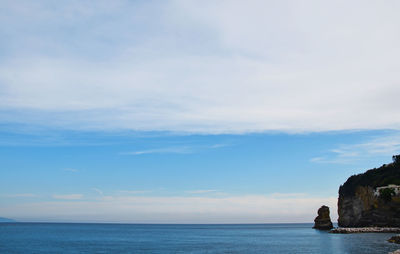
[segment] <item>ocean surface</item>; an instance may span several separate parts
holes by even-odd
[[[361,234],[332,234],[312,229],[312,224],[281,224],[217,225],[167,225],[145,224],[86,224],[64,223],[0,223],[0,253],[12,254],[17,253],[111,253],[115,254],[132,253],[325,253],[386,253],[400,249],[400,245],[392,244],[385,241],[394,234],[379,234],[375,233]]]

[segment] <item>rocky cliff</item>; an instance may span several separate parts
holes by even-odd
[[[362,174],[352,176],[339,188],[338,212],[339,216],[338,223],[340,227],[356,227],[379,226],[400,227],[400,185],[400,172],[400,156],[393,156],[393,163],[388,164],[381,167],[372,169]]]

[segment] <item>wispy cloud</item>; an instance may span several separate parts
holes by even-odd
[[[130,152],[123,153],[125,154],[136,155],[155,154],[163,154],[167,153],[180,154],[188,154],[193,152],[193,148],[188,146],[183,146],[179,147],[173,147],[157,148],[153,149],[141,150]]]
[[[157,154],[188,154],[195,153],[210,149],[216,149],[225,147],[230,146],[227,144],[215,144],[211,145],[188,145],[180,146],[166,147],[147,149],[129,152],[125,152],[121,154],[134,155]]]
[[[227,144],[215,144],[210,146],[209,147],[209,148],[216,149],[217,148],[221,148],[231,146]]]
[[[362,159],[367,157],[378,156],[388,156],[390,159],[390,156],[400,153],[400,133],[395,133],[393,134],[387,135],[380,137],[376,137],[371,139],[364,142],[353,144],[343,144],[336,148],[330,150],[328,154],[324,156],[315,157],[310,159],[311,162],[320,163],[342,163],[344,164],[356,162]]]
[[[13,198],[31,198],[38,197],[38,195],[31,193],[19,193],[17,194],[8,194],[0,195],[0,197]]]
[[[119,191],[118,192],[124,195],[133,195],[144,194],[154,192],[150,190],[121,190]]]
[[[96,192],[100,195],[104,195],[103,191],[97,188],[92,188],[92,190]]]
[[[65,194],[63,195],[55,195],[51,196],[55,199],[66,200],[78,200],[83,198],[83,195],[81,194]]]
[[[218,192],[218,190],[210,189],[207,189],[203,190],[194,190],[186,191],[186,193],[193,194],[200,194],[213,193]]]
[[[64,168],[63,171],[77,173],[75,172],[79,172],[79,170],[74,168]]]

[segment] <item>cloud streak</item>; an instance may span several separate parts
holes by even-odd
[[[97,188],[93,188],[91,189],[100,195],[103,196],[104,195],[103,191]]]
[[[150,190],[121,190],[117,192],[121,193],[123,195],[133,195],[144,194],[154,192]]]
[[[0,197],[11,198],[33,198],[38,197],[38,195],[31,193],[19,193],[17,194],[8,194],[0,195]]]
[[[226,144],[214,144],[212,145],[191,145],[181,146],[165,147],[148,149],[122,153],[122,154],[133,155],[158,154],[189,154],[198,152],[211,149],[217,149],[229,146]]]
[[[199,194],[214,193],[219,191],[217,190],[212,189],[209,189],[205,190],[194,190],[186,191],[186,193],[193,194]]]
[[[53,195],[52,196],[53,199],[66,200],[79,200],[83,198],[83,195],[81,194],[72,194],[56,195],[57,194]]]
[[[78,169],[70,168],[66,168],[64,169],[63,170],[63,171],[76,173],[80,171]]]
[[[185,146],[183,147],[171,147],[159,148],[144,150],[135,151],[131,152],[124,153],[124,154],[135,155],[156,154],[171,154],[169,153],[176,154],[188,154],[193,152],[193,150],[191,147]]]

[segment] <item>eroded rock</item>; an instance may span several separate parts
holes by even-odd
[[[330,215],[330,211],[328,206],[323,205],[322,207],[318,209],[318,215],[315,219],[314,221],[315,223],[313,228],[323,230],[329,230],[333,228],[333,225],[331,221]]]

